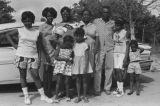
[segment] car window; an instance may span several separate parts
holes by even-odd
[[[9,33],[7,32],[4,33],[0,33],[0,47],[12,47],[12,45],[8,39],[7,40],[6,33]],[[10,37],[15,44],[18,44],[18,34],[17,34],[10,36]]]

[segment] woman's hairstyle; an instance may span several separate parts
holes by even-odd
[[[138,42],[135,40],[131,40],[130,45],[131,46],[132,45],[136,45],[134,46],[138,47]]]
[[[70,35],[66,35],[63,39],[64,44],[65,43],[69,42],[70,43],[74,43],[74,40],[72,36]]]
[[[82,12],[82,17],[83,15],[83,14],[85,11],[89,12],[89,15],[92,16],[93,15],[91,11],[89,9],[85,8]]]
[[[24,22],[24,20],[28,19],[29,18],[33,24],[35,20],[35,15],[30,11],[26,11],[22,13],[21,17],[21,21]]]
[[[71,9],[70,8],[65,6],[66,7],[63,7],[60,11],[61,15],[65,10],[69,13],[71,13]]]
[[[123,27],[125,23],[125,20],[121,18],[117,18],[116,20],[115,18],[115,25],[117,25]]]
[[[47,17],[47,14],[48,12],[52,14],[50,15],[54,16],[52,17],[55,18],[57,17],[57,11],[52,7],[47,7],[42,11],[42,15],[43,17]]]
[[[74,33],[74,36],[76,36],[84,38],[85,32],[83,28],[81,27],[79,28],[77,28]]]

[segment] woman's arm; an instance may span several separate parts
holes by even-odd
[[[96,36],[95,45],[95,51],[94,49],[95,55],[99,50],[100,44],[99,40],[99,36]]]
[[[89,66],[88,68],[89,64],[89,45],[87,50],[86,48],[85,55],[85,69],[84,69],[86,73],[87,73]]]
[[[144,50],[143,48],[139,47],[138,48],[140,51],[141,54]]]
[[[13,30],[5,34],[7,39],[16,50],[17,48],[17,43],[16,45],[11,37],[13,35],[18,34],[18,30],[16,29],[14,30]]]

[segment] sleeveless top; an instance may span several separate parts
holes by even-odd
[[[24,27],[23,28],[19,28],[18,30],[19,36],[18,49],[17,47],[16,55],[19,56],[30,58],[38,58],[37,45],[37,40],[39,35],[39,31],[33,28],[34,29],[29,30]]]

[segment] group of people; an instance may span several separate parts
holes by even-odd
[[[19,39],[18,45],[16,53],[16,65],[19,70],[20,74],[20,80],[22,89],[24,96],[24,104],[31,104],[31,101],[29,97],[28,92],[26,77],[27,70],[29,70],[37,88],[41,96],[41,100],[43,100],[48,103],[59,102],[59,92],[65,91],[66,95],[66,100],[67,102],[71,101],[69,89],[71,84],[71,80],[76,80],[75,84],[77,93],[77,98],[73,101],[78,104],[82,99],[85,103],[89,102],[87,95],[89,85],[91,78],[90,76],[93,76],[94,82],[93,86],[94,90],[94,95],[99,96],[102,90],[108,95],[111,95],[112,74],[114,74],[117,84],[117,89],[112,93],[119,97],[124,95],[123,84],[125,77],[127,71],[130,76],[130,92],[127,94],[130,95],[134,93],[133,88],[134,76],[136,76],[136,83],[137,89],[136,94],[139,95],[140,94],[139,85],[139,80],[141,72],[140,63],[139,65],[140,57],[140,53],[143,52],[143,49],[139,48],[136,40],[130,40],[129,34],[124,27],[125,21],[121,18],[114,20],[111,19],[111,11],[108,6],[104,6],[101,11],[101,18],[93,19],[91,11],[85,8],[81,13],[75,10],[71,10],[71,9],[67,7],[63,7],[60,12],[63,21],[57,24],[52,24],[54,19],[57,17],[57,12],[54,8],[50,7],[46,7],[42,12],[42,16],[46,18],[46,22],[40,26],[39,30],[35,29],[32,25],[35,20],[35,15],[30,11],[26,11],[22,13],[21,20],[24,25],[24,27],[15,30],[10,32],[9,35],[11,34],[18,33]],[[56,93],[55,100],[51,99],[52,95],[52,87],[51,87],[53,75],[57,76],[56,89]],[[101,82],[102,72],[103,68],[105,71],[105,77],[104,88],[101,88]],[[40,68],[44,69],[43,76],[43,85],[38,72]],[[83,96],[81,99],[81,82],[83,85]]]

